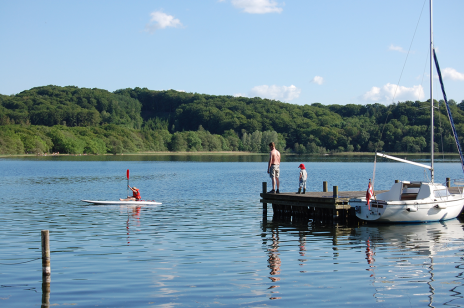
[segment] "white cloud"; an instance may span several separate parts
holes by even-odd
[[[232,96],[236,97],[249,97],[245,94],[239,93],[237,93]]]
[[[174,16],[170,15],[167,14],[160,11],[155,11],[150,14],[151,16],[150,22],[145,26],[146,31],[153,33],[157,30],[159,29],[163,29],[168,27],[172,27],[176,28],[181,27],[183,26],[179,19],[174,18]]]
[[[402,86],[397,87],[397,85],[392,84],[388,83],[381,88],[373,86],[370,91],[367,92],[363,95],[361,97],[362,100],[372,102],[391,103],[394,98],[396,102],[397,101],[404,101],[409,100],[413,101],[418,100],[422,100],[424,97],[424,93],[423,89],[421,85],[417,85],[409,88]]]
[[[322,85],[323,81],[324,83],[324,78],[320,76],[316,76],[310,81],[313,83],[315,83],[319,85]]]
[[[266,85],[262,85],[260,86],[256,86],[251,89],[249,97],[256,97],[256,96],[275,100],[290,101],[294,99],[298,98],[302,90],[293,85],[289,86],[278,86],[274,85],[270,86]]]
[[[272,0],[231,0],[232,5],[237,8],[242,9],[244,12],[252,14],[278,13],[282,12],[283,8],[279,7],[277,2]]]
[[[406,52],[403,48],[399,46],[394,46],[392,43],[389,48],[389,50],[397,51],[400,52],[404,53]]]
[[[443,79],[460,80],[464,80],[464,74],[459,72],[452,68],[446,68],[442,70],[442,73]]]

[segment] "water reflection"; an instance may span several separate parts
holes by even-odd
[[[289,280],[293,280],[296,274],[295,270],[298,265],[300,275],[308,275],[309,286],[317,288],[319,298],[333,295],[324,294],[322,290],[333,287],[324,285],[323,281],[333,273],[337,273],[337,279],[347,279],[346,283],[353,285],[353,294],[365,294],[364,304],[373,303],[370,299],[374,298],[376,303],[397,306],[407,302],[412,306],[440,306],[444,304],[459,307],[463,307],[464,265],[464,236],[463,221],[456,219],[437,223],[393,225],[365,225],[353,227],[276,221],[267,221],[264,229],[267,239],[268,266],[271,270],[269,279],[273,282],[269,289],[279,288],[279,295],[271,294],[270,299],[289,299],[289,290],[285,287]],[[356,285],[364,287],[363,292],[357,289]]]
[[[305,257],[306,251],[306,236],[304,232],[305,231],[299,231],[299,240],[298,238],[299,246],[299,253],[300,257]],[[298,264],[302,267],[307,260],[308,259],[302,258],[300,258],[299,261],[303,263]],[[302,271],[300,272],[304,272],[306,271]]]
[[[43,276],[42,280],[42,299],[41,308],[51,307],[50,306],[50,285],[51,281],[50,276]]]
[[[273,283],[280,281],[280,277],[277,277],[280,273],[281,260],[279,256],[279,235],[278,230],[272,230],[272,236],[271,238],[272,242],[269,249],[268,247],[269,257],[268,259],[269,267],[271,269],[269,278]],[[276,284],[269,286],[269,290],[280,287]],[[276,299],[281,299],[281,297],[272,296],[269,298],[273,300]],[[280,292],[274,290],[270,292],[273,294],[273,295]]]
[[[457,264],[449,264],[449,259],[456,255],[461,255],[464,235],[463,225],[459,219],[435,223],[398,225],[367,225],[354,229],[352,239],[365,243],[366,249],[367,270],[371,273],[370,277],[372,284],[376,287],[373,295],[378,301],[382,302],[388,299],[397,297],[420,298],[422,302],[427,297],[429,306],[433,308],[436,291],[442,289],[439,296],[447,294],[453,299],[447,301],[448,305],[453,305],[455,301],[462,301],[462,297],[459,291],[463,284],[462,278],[463,272],[459,271],[455,274],[456,280],[452,281],[446,281],[439,276],[443,274],[443,267],[458,268],[463,265],[462,260]],[[435,273],[435,267],[440,269]]]
[[[140,216],[142,207],[141,205],[131,206],[127,206],[121,205],[120,210],[122,212],[126,211],[127,213],[126,229],[127,233],[127,243],[129,246],[130,242],[130,235],[131,217],[133,221],[132,225],[136,227],[140,227]]]

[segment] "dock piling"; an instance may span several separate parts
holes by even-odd
[[[333,198],[338,198],[338,186],[333,186]]]
[[[263,218],[266,217],[267,217],[267,203],[263,202]],[[263,194],[267,193],[267,182],[262,182],[262,192]]]
[[[328,192],[328,186],[327,181],[323,181],[323,192]]]

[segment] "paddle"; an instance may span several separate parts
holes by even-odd
[[[129,191],[128,193],[129,187],[129,170],[128,168],[126,173],[127,181],[127,196],[129,196]]]

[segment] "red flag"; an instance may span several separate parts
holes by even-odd
[[[368,188],[366,194],[366,198],[369,211],[370,209],[370,200],[373,196],[374,195],[372,186],[370,180],[369,183]]]
[[[127,169],[126,176],[128,180],[129,178],[129,169]]]

